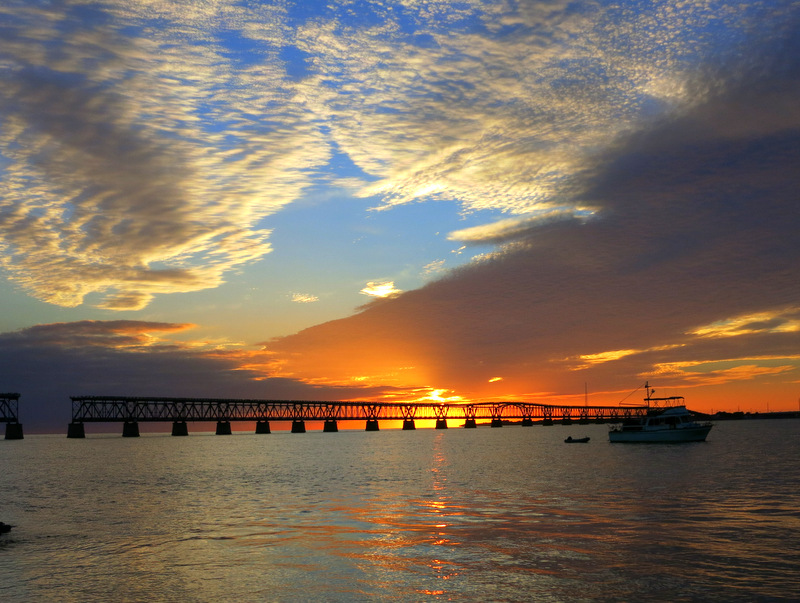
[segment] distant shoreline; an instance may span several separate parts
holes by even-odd
[[[741,411],[733,412],[720,411],[711,415],[705,415],[702,413],[693,413],[699,416],[703,416],[715,420],[742,420],[765,419],[791,419],[800,418],[800,411],[755,412],[745,412]]]

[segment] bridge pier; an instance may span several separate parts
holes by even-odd
[[[5,440],[19,440],[24,439],[23,432],[22,424],[17,422],[11,422],[7,423],[6,422]]]
[[[435,429],[447,429],[447,423],[446,419],[442,418],[436,420]]]
[[[323,426],[323,432],[330,433],[334,433],[338,432],[338,425],[336,419],[325,419]]]
[[[81,422],[71,422],[68,426],[67,438],[85,438],[85,433],[84,424]]]
[[[256,422],[255,434],[269,434],[271,433],[270,429],[269,422],[265,420],[260,420]]]
[[[134,421],[125,421],[123,425],[122,437],[140,437],[138,422]]]
[[[467,419],[466,419],[464,424],[464,428],[477,428],[476,419],[472,418],[469,418]]]
[[[377,419],[368,419],[366,422],[366,427],[365,431],[379,431],[379,424]]]
[[[172,425],[172,429],[171,436],[188,436],[188,427],[186,421],[175,421]]]
[[[5,440],[19,440],[24,439],[23,434],[22,424],[17,422],[11,422],[7,423],[6,422]]]
[[[415,423],[413,419],[404,419],[402,427],[402,430],[415,430]]]
[[[533,426],[533,422],[532,418],[528,417],[522,419],[521,424],[523,426]]]
[[[231,435],[232,431],[230,422],[226,420],[221,420],[217,422],[216,429],[216,435]]]
[[[304,420],[300,419],[294,419],[292,422],[291,433],[306,433],[306,429]]]
[[[554,425],[552,418],[545,418],[544,420],[543,418],[542,425],[545,426],[550,426]]]
[[[503,423],[501,418],[493,418],[491,421],[491,427],[494,428],[499,428],[503,426]]]

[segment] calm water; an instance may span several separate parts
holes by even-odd
[[[432,430],[216,436],[200,433],[184,438],[153,434],[136,439],[91,435],[84,440],[28,435],[24,441],[0,441],[0,519],[17,527],[0,539],[0,601],[253,601],[454,600],[477,601],[770,601],[800,599],[800,420],[719,422],[705,443],[674,445],[609,445],[605,425]],[[563,445],[565,436],[593,436],[589,444]]]

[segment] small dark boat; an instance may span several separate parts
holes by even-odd
[[[568,436],[564,441],[566,443],[586,443],[590,441],[590,437],[576,438],[572,438],[572,436]]]
[[[0,522],[0,534],[4,534],[10,532],[13,526],[8,524],[3,523],[5,522]]]

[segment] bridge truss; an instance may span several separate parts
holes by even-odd
[[[102,396],[72,396],[72,426],[85,423],[120,422],[131,424],[142,422],[167,422],[180,423],[202,421],[217,421],[219,433],[221,423],[228,424],[232,421],[255,421],[262,425],[262,433],[269,433],[268,421],[291,421],[293,431],[305,431],[304,421],[323,421],[327,431],[336,431],[337,421],[367,421],[367,430],[378,430],[378,421],[403,421],[403,429],[414,429],[414,420],[435,420],[437,428],[447,428],[447,419],[464,421],[464,427],[475,427],[478,421],[488,421],[494,426],[501,426],[503,421],[521,421],[523,425],[532,425],[536,419],[544,423],[580,421],[612,422],[646,414],[646,407],[626,406],[578,406],[552,405],[511,401],[444,404],[430,401],[416,402],[382,402],[269,400]]]
[[[6,428],[5,439],[23,439],[23,434],[22,425],[19,421],[18,404],[20,393],[0,393],[0,423],[6,423]]]

